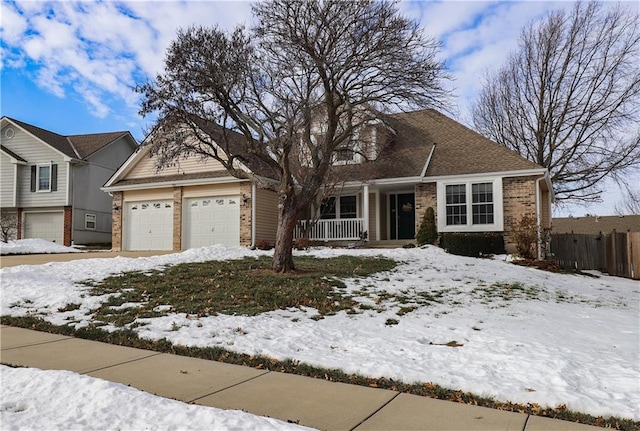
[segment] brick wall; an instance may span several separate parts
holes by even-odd
[[[519,220],[525,215],[536,217],[536,181],[536,176],[525,177],[503,178],[503,200],[504,222],[505,245],[508,252],[515,252],[515,245],[512,238],[511,233],[516,226]]]
[[[71,206],[65,206],[63,216],[63,243],[66,247],[71,246],[72,240],[72,232],[73,228],[72,217],[73,212]]]
[[[428,207],[432,207],[436,215],[436,226],[437,224],[437,190],[436,183],[429,183],[419,184],[415,186],[415,210],[416,234],[418,231],[423,217]]]
[[[252,188],[250,182],[243,182],[240,186],[240,237],[239,241],[241,246],[252,246],[252,214],[251,210],[252,206]]]
[[[124,210],[123,205],[123,192],[112,192],[112,250],[117,251],[122,251],[122,214]]]
[[[175,187],[173,191],[173,251],[180,251],[182,248],[182,213],[183,191],[183,187]]]

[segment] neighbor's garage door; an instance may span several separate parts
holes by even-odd
[[[192,248],[216,244],[239,245],[239,196],[192,198],[186,200],[184,214],[183,249]]]
[[[126,203],[125,218],[125,227],[124,238],[126,250],[171,250],[173,247],[173,202],[170,200],[149,200],[151,201],[133,202]]]
[[[59,244],[63,244],[64,226],[64,215],[62,211],[57,212],[52,212],[24,213],[24,238],[39,238],[55,242]]]

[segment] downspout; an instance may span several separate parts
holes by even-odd
[[[542,256],[542,240],[543,242],[542,233],[542,219],[541,197],[540,193],[541,189],[540,186],[540,182],[546,178],[544,175],[536,180],[536,221],[538,246],[537,248],[538,260],[543,260],[545,256]]]
[[[251,192],[251,244],[250,248],[255,250],[256,242],[256,219],[257,207],[256,203],[257,197],[257,189],[255,181],[252,181]]]

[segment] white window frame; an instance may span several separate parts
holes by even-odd
[[[359,194],[348,194],[344,195],[334,196],[329,196],[327,199],[335,198],[335,218],[324,218],[326,219],[318,218],[324,220],[338,220],[343,219],[341,215],[340,208],[340,199],[343,197],[355,197],[356,203],[356,214],[355,218],[360,218],[360,205]],[[320,212],[319,216],[320,218],[322,214]]]
[[[49,164],[37,164],[36,171],[36,192],[51,192],[52,182],[52,163],[47,163]],[[48,189],[40,188],[40,180],[41,178],[40,173],[40,169],[48,166],[49,170],[49,183],[48,181],[49,186]]]
[[[85,229],[88,230],[96,230],[97,228],[97,218],[96,214],[90,213],[86,213],[85,216]],[[93,227],[89,227],[89,223],[93,223]],[[92,218],[93,220],[90,219]]]
[[[437,198],[438,232],[499,232],[504,230],[503,193],[502,177],[484,177],[466,178],[462,177],[459,179],[450,179],[437,182]],[[492,183],[493,211],[493,223],[489,224],[473,224],[472,184]],[[467,223],[456,225],[446,225],[446,185],[465,185],[466,201]]]

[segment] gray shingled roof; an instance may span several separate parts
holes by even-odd
[[[582,217],[554,218],[552,221],[552,233],[558,233],[594,234],[613,232],[614,228],[618,232],[640,232],[640,215],[627,215],[625,216],[590,216]]]
[[[349,178],[353,180],[416,177],[421,175],[432,149],[435,143],[435,148],[426,173],[427,177],[537,169],[541,167],[516,153],[486,138],[454,120],[433,109],[428,109],[411,112],[383,115],[382,120],[396,132],[392,140],[378,156],[376,160],[352,165],[339,166],[333,169],[339,178]]]
[[[9,117],[5,117],[54,148],[71,158],[84,159],[123,136],[128,135],[129,131],[123,131],[104,133],[77,135],[64,136]]]

